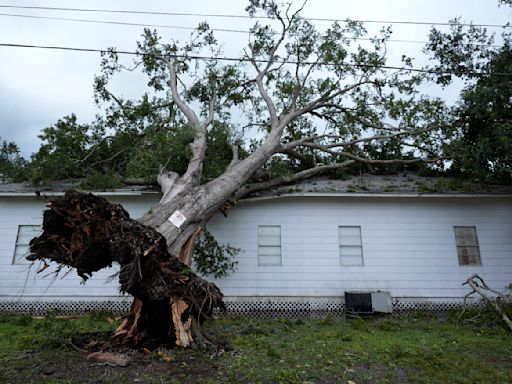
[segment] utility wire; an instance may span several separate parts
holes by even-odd
[[[46,10],[57,11],[87,12],[94,13],[107,13],[130,14],[158,15],[165,16],[183,16],[229,18],[252,19],[271,19],[267,16],[256,16],[252,17],[248,15],[224,14],[196,13],[184,13],[172,12],[150,11],[128,10],[102,9],[80,8],[51,7],[41,6],[26,6],[0,5],[0,8],[21,9]],[[352,21],[367,23],[390,24],[423,25],[429,25],[448,26],[452,24],[445,22],[402,21],[376,20],[368,19],[364,20],[351,20]],[[483,24],[461,23],[462,26],[489,27],[494,28],[511,28],[511,25]],[[339,22],[346,22],[348,19],[322,18],[305,17],[303,18],[312,21]]]
[[[128,26],[147,27],[165,28],[174,29],[197,30],[197,27],[191,27],[170,25],[152,24],[143,23],[123,22],[118,21],[96,20],[85,19],[71,18],[67,18],[44,16],[13,14],[0,13],[0,17],[1,16],[36,19],[42,19],[53,20],[66,21],[77,22],[90,23],[107,24]],[[217,29],[210,29],[214,31],[225,32],[231,32],[249,34],[250,32],[246,30],[226,29]]]
[[[443,75],[449,74],[458,75],[467,75],[480,77],[488,75],[493,76],[512,77],[512,73],[466,71],[467,72],[449,71],[438,71],[426,69],[394,66],[385,65],[344,63],[339,64],[326,62],[316,62],[285,60],[275,60],[275,64],[311,65],[322,65],[336,67],[342,67],[343,66],[357,68],[372,68],[377,69],[392,70]],[[31,48],[70,51],[84,52],[105,53],[110,52],[120,54],[139,56],[155,56],[152,54],[148,54],[132,51],[111,49],[107,50],[90,48],[84,48],[57,46],[36,45],[28,44],[0,43],[0,47],[23,48]],[[267,60],[259,59],[242,58],[219,56],[187,55],[178,55],[180,54],[170,55],[161,55],[161,58],[174,58],[200,60],[214,60],[234,62],[246,62],[267,63]]]
[[[143,23],[124,22],[116,21],[68,18],[45,16],[29,15],[16,14],[0,13],[0,16],[11,17],[34,19],[40,19],[64,21],[102,24],[128,26],[147,27],[188,30],[197,30],[197,27],[193,27],[170,25]],[[386,42],[399,43],[429,44],[427,41],[399,39],[387,39]],[[216,28],[210,28],[211,31],[250,34],[251,32],[247,30]],[[460,45],[475,46],[482,46],[486,44],[467,43],[463,43]],[[358,37],[353,40],[372,41],[372,38],[366,38]],[[500,46],[492,45],[493,48],[501,48]],[[274,35],[279,35],[279,32],[275,32]]]

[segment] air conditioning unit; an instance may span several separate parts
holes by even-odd
[[[377,291],[373,292],[360,292],[350,291],[345,293],[345,309],[347,312],[362,313],[392,313],[392,304],[390,292]]]

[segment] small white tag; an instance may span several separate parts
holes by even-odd
[[[183,223],[187,220],[186,218],[180,211],[176,210],[169,218],[168,221],[178,228],[180,228]]]

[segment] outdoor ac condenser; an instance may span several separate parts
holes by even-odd
[[[390,292],[377,291],[373,292],[353,292],[345,292],[345,308],[347,312],[364,313],[392,313],[392,304]]]

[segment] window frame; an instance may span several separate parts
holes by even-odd
[[[364,266],[364,253],[362,239],[362,227],[357,225],[338,225],[338,241],[339,255],[340,265],[346,267],[359,267]],[[342,236],[341,234],[342,228],[358,228],[358,241],[359,239],[358,245],[348,244],[342,244]],[[343,261],[347,256],[343,256],[342,252],[342,248],[352,248],[360,250],[360,263],[356,264],[348,264]]]
[[[482,259],[476,226],[460,225],[453,225],[454,236],[459,266],[464,267],[477,267],[482,266]],[[473,230],[474,240],[474,245],[468,245],[460,244],[459,237],[457,234],[457,229],[469,229]],[[466,248],[475,249],[477,252],[478,263],[464,263],[460,262],[463,261],[461,257],[460,250]]]
[[[258,266],[282,266],[282,230],[281,225],[271,224],[273,225],[257,225],[257,258]],[[275,245],[261,244],[261,238],[260,229],[265,228],[279,228],[279,245]],[[267,256],[278,256],[276,255],[268,255],[262,254],[261,250],[270,248],[279,248],[279,263],[262,262],[260,258]]]
[[[23,247],[28,246],[32,238],[32,236],[26,243],[20,241],[20,236],[22,233],[22,228],[32,227],[31,229],[37,228],[37,233],[40,234],[41,232],[41,224],[19,224],[17,227],[16,239],[14,245],[13,254],[11,262],[12,265],[28,265],[32,263],[24,258],[28,253],[26,252],[21,255],[19,253],[19,247]]]

